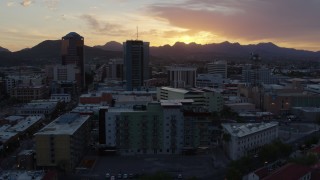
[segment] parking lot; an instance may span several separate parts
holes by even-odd
[[[207,154],[205,155],[186,156],[184,155],[152,155],[130,156],[96,156],[95,158],[96,160],[94,166],[90,169],[77,171],[70,179],[110,179],[111,176],[114,176],[116,180],[120,173],[123,179],[124,174],[128,177],[137,177],[132,179],[137,179],[138,175],[155,173],[156,172],[164,172],[169,174],[177,180],[179,175],[185,179],[193,177],[197,177],[197,179],[223,179],[225,171],[225,165],[220,159],[221,156],[212,158],[214,156]],[[108,178],[106,178],[106,174],[108,174]],[[89,157],[92,159],[93,157]]]

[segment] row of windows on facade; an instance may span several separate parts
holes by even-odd
[[[238,147],[238,151],[247,149],[248,148],[254,147],[259,144],[264,144],[275,138],[275,135],[271,135],[271,136],[266,137],[263,139],[259,139],[261,140],[254,141],[248,144],[246,144],[242,146]]]
[[[248,142],[254,139],[258,138],[262,138],[262,136],[264,136],[271,135],[271,134],[276,132],[276,129],[272,129],[272,130],[265,131],[261,133],[257,134],[253,136],[249,136],[249,137],[247,136],[243,138],[242,137],[240,141],[238,141],[238,144]]]
[[[153,149],[154,153],[160,152],[159,153],[165,152],[170,153],[170,152],[175,153],[176,151],[176,149],[163,149],[165,150],[161,149]],[[147,149],[137,149],[136,151],[134,150],[125,150],[125,153],[136,153],[134,152],[141,153],[147,153]]]
[[[44,114],[42,113],[47,114],[50,112],[47,110],[43,111],[39,110],[32,110],[28,111],[30,110],[24,110],[26,111],[21,111],[21,113],[30,114]]]
[[[140,123],[142,124],[139,123],[136,125],[141,126],[149,124],[147,123]],[[170,124],[168,123],[166,123],[166,126],[170,126]],[[113,125],[109,124],[106,126],[110,127]],[[163,123],[158,123],[159,126],[163,125],[161,124]],[[171,123],[171,125],[175,125],[175,123]],[[117,124],[115,125],[120,126],[120,124]],[[121,124],[124,125],[129,125],[127,124]],[[182,125],[181,122],[180,125]]]

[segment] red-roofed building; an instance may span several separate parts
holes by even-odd
[[[80,96],[79,100],[80,104],[99,104],[104,105],[108,104],[110,105],[112,101],[112,95],[109,93],[92,93],[90,94],[85,94],[81,96]]]
[[[263,167],[261,168],[260,168],[253,172],[248,174],[248,175],[247,179],[250,180],[259,180],[269,175],[268,169],[267,167]]]
[[[317,146],[313,148],[309,151],[317,154],[320,154],[320,146]]]
[[[263,167],[249,174],[242,179],[251,180],[311,180],[311,176],[314,180],[313,176],[318,177],[319,173],[314,173],[315,171],[316,170],[310,167],[291,163],[289,163],[274,171],[270,171],[269,172],[268,167]]]
[[[56,171],[51,170],[49,171],[48,171],[42,179],[43,180],[58,180],[58,175]]]
[[[319,168],[318,170],[314,170],[312,171],[312,175],[311,180],[319,180],[320,178],[320,173]]]
[[[294,164],[290,163],[286,165],[277,170],[268,176],[264,178],[261,179],[265,180],[311,180],[311,173],[312,169],[310,167],[296,164]]]

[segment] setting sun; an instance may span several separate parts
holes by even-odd
[[[181,42],[185,42],[184,43],[188,44],[192,42],[193,42],[197,41],[191,37],[187,35],[185,36],[183,36],[179,38],[180,43]]]

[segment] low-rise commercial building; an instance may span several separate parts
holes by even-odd
[[[157,96],[158,100],[167,100],[186,99],[190,99],[194,100],[193,105],[203,107],[204,111],[213,112],[218,112],[222,110],[224,102],[221,94],[213,89],[209,88],[197,88],[183,89],[166,87],[162,87],[157,89]]]
[[[222,124],[223,130],[226,136],[231,138],[226,138],[224,145],[224,148],[230,159],[236,160],[246,155],[256,153],[259,148],[264,145],[270,143],[274,140],[278,138],[278,122],[271,122],[269,123],[257,123],[253,124],[249,123],[250,124],[240,123],[228,123]]]
[[[69,94],[51,94],[51,100],[56,101],[61,101],[67,103],[71,101],[71,95]]]
[[[14,124],[7,124],[0,126],[0,148],[4,153],[8,152],[12,152],[13,149],[19,145],[19,140],[27,136],[32,136],[34,132],[44,118],[44,116],[26,116],[28,117],[24,117]]]
[[[21,85],[14,87],[10,90],[10,96],[16,98],[21,101],[24,102],[29,102],[33,100],[41,99],[45,99],[48,98],[49,93],[49,89],[47,86],[41,85],[36,86],[30,85],[24,86]]]
[[[58,101],[35,101],[28,103],[24,105],[21,107],[16,108],[18,114],[21,115],[49,115],[53,113],[57,107],[58,103]]]

